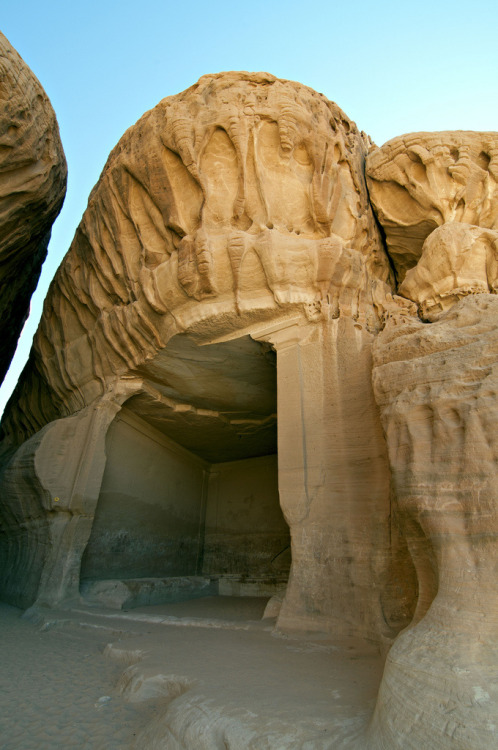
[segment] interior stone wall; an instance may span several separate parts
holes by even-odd
[[[290,534],[279,504],[277,456],[272,455],[238,461],[213,464],[210,471],[205,525],[203,573],[208,574],[249,574],[257,576],[281,576],[287,574],[290,562]]]
[[[109,428],[106,444],[107,462],[91,535],[82,562],[81,579],[161,577],[197,574],[200,524],[203,511],[203,496],[208,464],[172,441],[124,409]]]
[[[107,461],[90,539],[82,559],[81,580],[94,580],[226,574],[286,577],[290,563],[290,541],[289,530],[279,506],[277,456],[273,455],[211,465],[169,438],[124,408],[110,427],[106,441]]]

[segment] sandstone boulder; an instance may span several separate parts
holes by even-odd
[[[419,305],[421,316],[424,320],[433,321],[443,312],[448,309],[460,299],[470,294],[497,292],[498,286],[498,230],[491,230],[463,223],[451,222],[440,226],[428,236],[423,245],[422,254],[416,266],[408,271],[403,282],[399,288],[399,294],[412,300]]]
[[[178,332],[199,330],[204,337],[218,338],[298,308],[311,318],[320,316],[321,305],[327,304],[335,317],[342,311],[356,319],[359,315],[375,328],[372,298],[374,284],[389,281],[390,270],[369,204],[363,173],[368,140],[336,105],[306,87],[265,74],[228,73],[204,77],[184,93],[164,99],[127,131],[110,155],[70,249],[53,282],[34,344],[34,359],[15,409],[20,442],[56,416],[74,412],[104,393],[108,382],[143,365]]]

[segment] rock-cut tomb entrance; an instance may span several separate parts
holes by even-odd
[[[127,401],[110,426],[106,441],[107,460],[91,535],[82,560],[81,589],[84,595],[104,602],[132,606],[213,594],[270,596],[285,588],[290,564],[290,534],[279,505],[277,451],[276,355],[269,345],[245,336],[233,340],[199,347],[189,335],[176,335],[163,351],[142,367],[143,391]]]

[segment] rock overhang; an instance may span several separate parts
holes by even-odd
[[[108,159],[70,248],[50,288],[40,326],[34,341],[33,362],[25,373],[13,419],[26,437],[35,423],[39,428],[51,417],[74,412],[96,399],[117,379],[127,377],[166,346],[171,336],[187,332],[206,343],[226,336],[249,333],[262,324],[300,314],[310,319],[342,314],[359,318],[372,329],[378,325],[373,297],[390,282],[390,268],[369,203],[363,172],[369,141],[334,103],[299,83],[278,80],[269,74],[233,72],[205,76],[183,93],[164,99],[126,132]],[[40,394],[37,403],[26,395],[36,389]]]

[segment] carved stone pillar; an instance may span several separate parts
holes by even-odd
[[[392,602],[389,473],[385,443],[371,387],[371,353],[372,335],[350,318],[343,317],[318,323],[291,325],[261,336],[272,343],[277,353],[279,487],[281,506],[292,533],[292,565],[289,583],[277,624],[280,630],[321,631],[341,637],[357,636],[379,640],[392,634]]]

